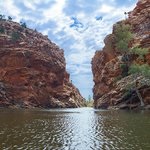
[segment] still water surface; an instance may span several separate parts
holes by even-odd
[[[43,110],[20,110],[0,109],[0,150],[44,150],[42,149],[49,150],[150,150],[150,112],[142,111],[137,112],[129,111],[109,111],[95,110],[91,108],[79,108],[77,109],[65,109]]]

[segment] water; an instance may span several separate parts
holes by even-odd
[[[150,112],[138,111],[140,112],[126,111],[98,111],[91,108],[80,108],[78,109],[65,109],[43,110],[20,110],[0,109],[0,150],[52,150],[116,150],[150,150]]]

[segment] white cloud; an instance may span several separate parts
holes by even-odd
[[[41,0],[31,0],[33,1],[28,0],[34,4],[40,4],[44,2],[45,3],[47,3],[51,0],[43,0],[45,1]]]
[[[105,13],[111,13],[114,8],[111,6],[104,4],[100,7],[100,12]]]
[[[6,15],[15,16],[17,17],[16,21],[19,21],[21,18],[19,16],[21,12],[21,10],[17,7],[15,6],[14,1],[10,0],[5,0],[3,3],[1,0],[0,5],[0,9],[2,12],[3,13]]]
[[[14,16],[16,17],[16,21],[20,21],[23,17],[25,21],[27,20],[34,23],[33,28],[35,28],[34,24],[38,26],[43,26],[46,24],[48,25],[41,30],[43,34],[48,34],[50,38],[54,40],[53,42],[57,43],[61,47],[65,46],[65,53],[67,65],[67,69],[71,72],[72,79],[76,85],[76,86],[80,88],[82,93],[83,86],[88,87],[88,92],[92,90],[92,85],[91,67],[90,62],[96,50],[103,47],[103,39],[107,34],[111,33],[112,27],[115,22],[125,18],[124,13],[125,11],[129,11],[133,9],[135,5],[133,2],[131,6],[126,5],[122,6],[118,5],[116,0],[95,0],[94,2],[89,0],[78,0],[74,1],[72,0],[72,4],[68,5],[71,0],[31,0],[33,1],[25,0],[5,0],[4,3],[0,2],[0,10],[7,15]],[[82,27],[76,28],[69,28],[74,22],[70,17],[76,17],[83,25],[83,29]],[[23,11],[22,8],[17,6],[18,2],[24,4],[28,9],[28,13]],[[80,77],[89,80],[88,85],[83,81],[79,79]],[[101,20],[96,20],[95,17],[102,15],[103,19]],[[53,21],[55,25],[52,28],[48,23]],[[69,39],[73,39],[71,43],[66,43]],[[46,5],[46,7],[42,7],[42,3]],[[69,10],[69,14],[64,11]],[[78,4],[79,8],[74,7]],[[42,16],[39,18],[38,14]],[[60,34],[61,31],[64,34]],[[90,75],[84,75],[88,73]],[[90,8],[90,11],[87,9]],[[84,93],[85,96],[85,90]]]
[[[26,7],[34,11],[35,11],[36,8],[35,5],[34,6],[32,2],[28,0],[24,0],[23,2]]]
[[[44,35],[48,35],[48,33],[50,30],[51,29],[46,29],[42,31],[43,36]]]
[[[60,0],[62,1],[58,0],[55,0],[55,4],[51,7],[43,11],[43,15],[45,22],[46,22],[51,19],[57,22],[62,21],[63,23],[64,18],[66,21],[67,17],[63,14],[63,8],[64,10],[66,0]]]

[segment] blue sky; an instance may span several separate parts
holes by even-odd
[[[18,21],[16,22],[25,21],[28,27],[35,29],[44,34],[49,36],[49,38],[59,46],[64,49],[67,66],[67,71],[70,73],[72,81],[80,91],[82,95],[86,98],[90,95],[92,96],[93,81],[91,69],[91,60],[96,50],[101,50],[103,46],[103,41],[104,37],[112,31],[112,25],[117,21],[121,20],[125,18],[124,13],[130,11],[135,7],[137,0],[0,0],[0,13],[3,14],[12,16],[13,20]]]

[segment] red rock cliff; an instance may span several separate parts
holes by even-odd
[[[119,81],[118,80],[117,78],[119,77],[121,73],[120,64],[122,63],[121,58],[122,57],[117,51],[115,47],[115,41],[114,37],[115,27],[117,25],[114,25],[112,34],[108,35],[105,39],[104,41],[105,45],[103,49],[101,51],[97,51],[94,56],[92,60],[92,69],[93,73],[94,81],[95,84],[93,89],[94,95],[94,104],[96,108],[107,108],[110,106],[118,106],[123,108],[128,107],[129,102],[132,102],[125,95],[124,91],[125,87],[128,83],[135,82],[138,80],[142,81],[144,79],[138,77],[130,76],[126,77]],[[150,49],[150,4],[149,0],[139,0],[136,7],[133,11],[129,13],[129,17],[127,20],[123,21],[125,24],[130,24],[132,27],[132,31],[134,34],[134,39],[132,45],[136,45]],[[145,102],[146,105],[150,104],[150,87],[142,87],[139,89],[141,94],[144,98]],[[129,107],[138,107],[139,103],[139,101],[135,93],[133,93],[132,103]],[[150,64],[150,55],[149,53],[146,57],[146,62]],[[121,22],[116,23],[120,25]]]
[[[69,75],[66,71],[66,67],[64,55],[63,50],[50,41],[47,37],[38,32],[21,26],[17,23],[10,21],[0,20],[0,27],[1,31],[0,36],[0,107],[10,107],[8,106],[17,107],[27,107],[25,108],[34,107],[42,107],[46,108],[63,107],[79,107],[83,105],[84,101],[83,97],[80,95],[79,91],[69,80]]]

